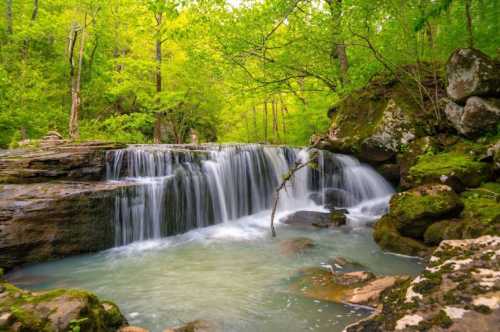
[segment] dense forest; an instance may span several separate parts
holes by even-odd
[[[473,46],[493,57],[499,57],[500,6],[497,0],[369,0],[198,0],[188,1],[166,0],[3,0],[0,5],[3,18],[0,23],[0,148],[15,147],[21,140],[41,138],[52,129],[74,140],[108,140],[138,143],[145,142],[184,143],[193,140],[227,142],[231,141],[280,143],[304,145],[313,133],[324,131],[329,125],[327,110],[345,95],[363,86],[380,72],[388,72],[400,79],[416,80],[424,69],[432,71],[436,78],[443,76],[441,65],[455,48]]]

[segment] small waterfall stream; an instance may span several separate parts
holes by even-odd
[[[107,179],[113,181],[131,181],[138,185],[124,188],[115,199],[115,245],[120,246],[136,241],[159,238],[186,232],[192,229],[231,221],[269,209],[273,198],[273,192],[289,169],[298,160],[308,160],[308,151],[286,147],[273,147],[257,145],[213,145],[209,144],[195,147],[171,145],[135,145],[126,149],[107,152]],[[342,203],[336,206],[352,209],[354,221],[366,219],[382,213],[386,208],[388,199],[393,191],[390,185],[370,167],[362,164],[352,157],[319,151],[319,164],[317,168],[306,168],[299,171],[280,202],[280,209],[288,210],[310,200],[312,192],[319,196],[320,203],[324,203],[329,191],[336,190],[340,193]]]

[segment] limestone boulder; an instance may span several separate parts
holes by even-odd
[[[468,49],[457,49],[450,57],[447,63],[446,67],[448,84],[447,89],[447,93],[449,97],[458,102],[465,102],[466,99],[472,96],[500,97],[500,64],[490,58],[479,50],[467,48]]]
[[[445,113],[449,121],[460,134],[471,137],[483,134],[488,131],[495,131],[500,121],[500,99],[490,98],[472,97],[468,98],[464,107],[458,105],[451,101],[448,102],[445,109]]]

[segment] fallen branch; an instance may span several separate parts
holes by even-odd
[[[295,161],[294,165],[284,177],[280,185],[276,188],[274,198],[273,206],[271,216],[271,225],[270,223],[271,229],[272,237],[276,237],[276,232],[274,224],[274,220],[280,196],[280,192],[282,189],[286,189],[286,185],[288,181],[292,180],[296,172],[308,166],[315,164],[318,156],[318,152],[314,152],[310,158],[310,159],[305,162],[301,162]]]

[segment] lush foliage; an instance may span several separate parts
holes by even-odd
[[[412,0],[184,0],[2,0],[0,4],[0,126],[0,148],[26,138],[40,138],[52,129],[66,135],[72,101],[69,37],[72,31],[78,31],[73,57],[81,48],[80,139],[105,139],[129,142],[152,142],[156,129],[162,142],[186,142],[194,132],[203,141],[237,141],[305,144],[312,133],[325,131],[328,125],[327,109],[347,93],[366,84],[374,75],[382,71],[395,72],[405,64],[422,62],[443,63],[454,48],[472,45],[493,56],[498,56],[500,41],[500,0]]]

